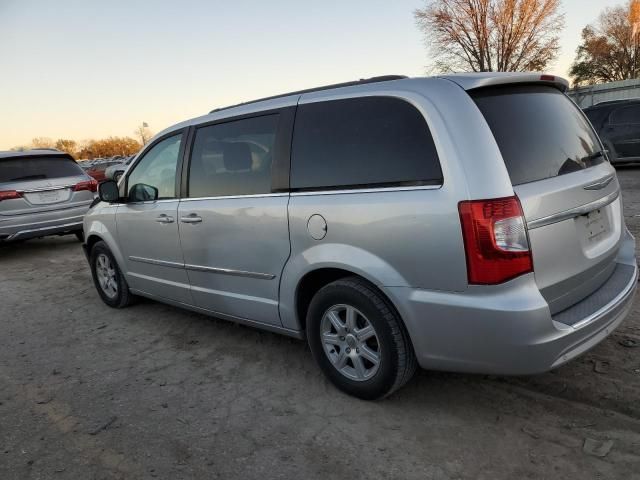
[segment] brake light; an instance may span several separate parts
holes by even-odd
[[[533,271],[532,255],[529,245],[524,215],[518,197],[510,197],[488,200],[464,201],[459,203],[459,211],[461,222],[467,263],[468,279],[470,284],[498,284]]]
[[[0,201],[5,200],[17,199],[22,197],[22,193],[19,192],[14,190],[10,190],[8,191],[0,191]]]
[[[75,185],[73,191],[86,191],[97,192],[98,183],[95,179],[91,179],[93,180],[80,182]]]
[[[556,77],[552,75],[542,74],[544,75],[541,75],[540,79],[543,81],[555,82],[556,81]]]

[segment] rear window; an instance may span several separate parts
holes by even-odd
[[[292,148],[291,187],[295,189],[326,189],[400,185],[438,185],[442,183],[442,175],[435,146],[425,119],[416,108],[404,100],[388,97],[365,97],[361,98],[318,102],[299,106],[296,115]]]
[[[39,156],[37,157],[21,157],[6,159],[0,159],[0,183],[5,183],[9,182],[60,178],[65,177],[80,176],[85,175],[83,171],[74,160],[62,157],[55,157]]]
[[[609,110],[605,108],[594,108],[592,109],[585,109],[584,112],[596,130],[602,128],[604,122],[609,114]]]
[[[579,109],[565,95],[555,88],[543,86],[509,86],[477,90],[470,93],[488,123],[500,149],[513,185],[517,185],[550,178],[588,168],[605,161],[603,157],[595,154],[601,150],[597,137]]]

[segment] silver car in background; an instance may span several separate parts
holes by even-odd
[[[0,242],[23,240],[51,235],[75,234],[82,240],[83,217],[94,200],[97,189],[97,182],[84,172],[70,155],[56,150],[40,150],[0,152]]]
[[[567,81],[550,75],[484,73],[425,78],[384,77],[292,93],[213,111],[160,132],[142,151],[117,185],[113,181],[100,184],[100,200],[85,217],[86,250],[98,293],[106,304],[121,309],[137,295],[307,340],[318,365],[335,385],[353,395],[370,400],[387,395],[409,381],[417,365],[427,369],[500,374],[533,374],[556,368],[598,344],[621,323],[630,309],[638,277],[634,240],[625,226],[618,179],[593,128],[578,107],[565,95]]]
[[[123,161],[117,164],[107,167],[105,171],[105,178],[113,180],[118,182],[122,176],[129,167],[135,158],[135,155],[131,155],[131,156],[124,158]]]

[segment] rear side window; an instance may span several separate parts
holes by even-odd
[[[299,105],[296,115],[292,148],[291,188],[300,190],[311,189],[351,188],[394,185],[438,185],[442,183],[442,173],[433,139],[424,118],[416,108],[404,100],[388,97],[366,97],[354,99],[338,100]]]
[[[513,185],[517,185],[550,178],[588,168],[606,160],[596,153],[600,151],[599,142],[595,133],[578,108],[562,93],[555,88],[543,86],[508,86],[479,90],[471,92],[472,97],[484,116],[499,146]]]
[[[20,157],[8,159],[0,159],[0,183],[5,182],[52,179],[85,175],[83,171],[74,160],[63,157],[53,157],[40,156],[36,157]]]
[[[619,125],[640,124],[640,105],[635,105],[633,106],[628,106],[614,110],[610,117],[610,124],[615,125]]]
[[[189,174],[189,198],[271,193],[271,168],[279,116],[275,114],[244,119],[198,128],[194,142]]]

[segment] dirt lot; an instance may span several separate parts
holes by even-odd
[[[512,479],[517,478],[640,479],[640,349],[621,345],[627,340],[640,341],[640,299],[621,328],[593,351],[557,371],[530,378],[501,378],[420,371],[409,385],[383,402],[366,403],[341,394],[323,379],[304,343],[146,301],[124,311],[111,310],[99,301],[78,242],[72,237],[37,240],[0,248],[0,479],[205,478],[285,478]],[[636,236],[640,229],[640,168],[618,171],[624,190],[626,220]]]

